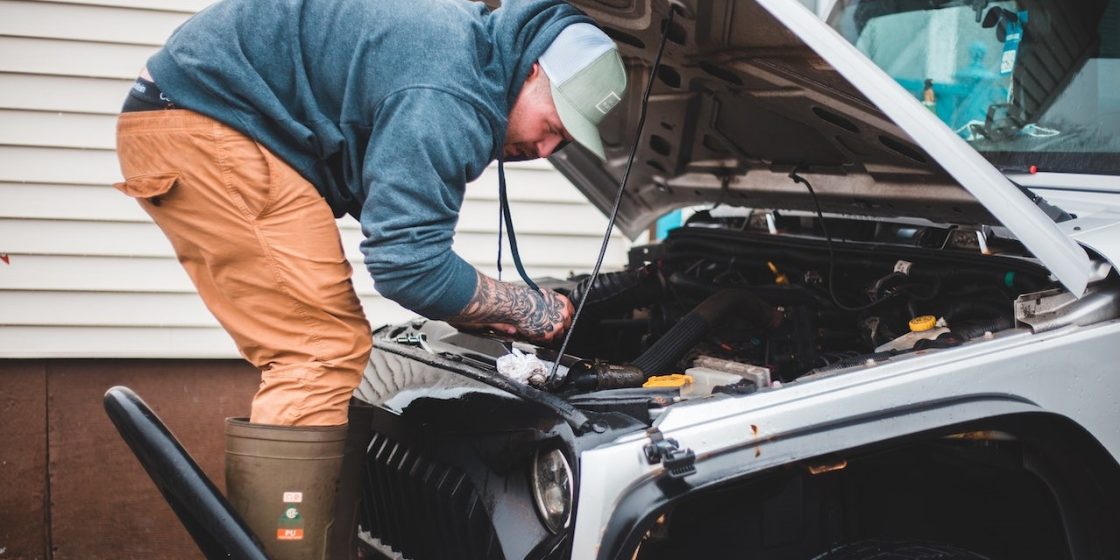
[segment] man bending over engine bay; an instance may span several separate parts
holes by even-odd
[[[573,305],[560,293],[497,281],[481,274],[450,249],[466,183],[478,178],[491,161],[544,158],[572,139],[603,157],[597,125],[624,94],[627,78],[615,44],[584,15],[560,0],[507,0],[499,10],[463,0],[225,0],[203,10],[179,28],[147,64],[127,97],[118,124],[118,153],[124,180],[116,188],[137,199],[166,235],[206,305],[233,338],[243,356],[263,373],[248,419],[227,419],[227,484],[229,499],[275,559],[346,558],[351,553],[325,547],[335,507],[352,511],[356,493],[335,504],[335,490],[345,445],[349,400],[364,371],[371,348],[371,331],[354,290],[334,218],[349,214],[361,222],[364,261],[381,294],[422,315],[463,325],[486,326],[542,344],[556,339],[570,326]]]

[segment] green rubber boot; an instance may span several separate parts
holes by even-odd
[[[226,422],[226,483],[229,502],[260,540],[272,560],[327,560],[330,528],[333,523],[335,496],[347,439],[347,425],[318,427],[301,427],[254,424],[243,418],[229,418]]]
[[[347,434],[344,457],[337,487],[334,518],[330,531],[329,556],[331,560],[358,560],[358,508],[361,495],[362,482],[366,472],[367,451],[372,437],[371,423],[373,415],[373,407],[356,399],[352,399],[349,406],[349,428]]]

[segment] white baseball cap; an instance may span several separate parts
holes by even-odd
[[[563,124],[572,138],[604,160],[605,153],[597,125],[618,104],[625,93],[627,82],[625,70],[615,42],[596,26],[586,23],[578,23],[565,27],[538,60],[550,81],[553,100]]]

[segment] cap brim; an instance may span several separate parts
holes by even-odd
[[[552,97],[561,121],[567,131],[575,141],[589,150],[601,159],[605,161],[605,152],[597,126],[582,116],[579,112],[553,84],[551,88]]]

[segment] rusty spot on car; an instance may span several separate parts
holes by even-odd
[[[756,458],[760,456],[761,454],[761,448],[756,447],[755,450],[755,456]]]
[[[750,425],[751,429],[754,435],[757,436],[759,432],[758,426],[753,424]]]

